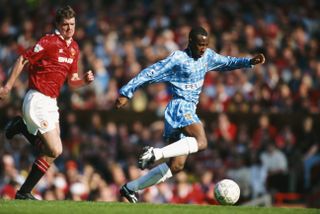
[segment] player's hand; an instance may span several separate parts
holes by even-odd
[[[86,84],[89,84],[94,81],[94,76],[92,71],[90,69],[89,71],[85,73],[84,78],[83,78]]]
[[[127,104],[129,100],[128,98],[124,96],[120,96],[116,101],[115,106],[117,109],[121,108]]]
[[[251,58],[250,62],[252,65],[263,64],[265,61],[265,56],[261,53],[257,55],[252,58]]]
[[[4,86],[5,87],[0,87],[0,100],[3,99],[9,94],[10,90],[8,87]]]

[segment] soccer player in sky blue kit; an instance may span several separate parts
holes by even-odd
[[[120,90],[120,95],[115,104],[118,109],[125,106],[136,90],[141,87],[148,84],[162,82],[166,82],[171,89],[173,97],[167,106],[165,112],[165,124],[164,137],[170,144],[162,148],[144,147],[143,152],[138,161],[139,168],[144,169],[149,167],[154,163],[160,160],[169,159],[169,161],[160,164],[151,169],[147,174],[123,185],[120,190],[120,194],[132,203],[138,202],[137,191],[162,182],[171,177],[183,169],[185,163],[188,155],[203,150],[207,148],[207,140],[203,126],[196,113],[196,106],[199,100],[199,95],[201,91],[205,75],[209,71],[217,71],[222,72],[242,68],[250,68],[255,65],[264,63],[265,59],[264,54],[259,54],[252,58],[239,58],[219,55],[208,47],[208,34],[204,28],[200,27],[196,27],[191,30],[189,34],[189,43],[187,48],[183,51],[175,51],[168,57],[146,68],[124,86]]]

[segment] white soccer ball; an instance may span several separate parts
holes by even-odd
[[[222,205],[232,205],[236,203],[239,199],[240,195],[240,189],[237,183],[230,179],[223,179],[216,184],[214,190],[214,194],[217,201]]]

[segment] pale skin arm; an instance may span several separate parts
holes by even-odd
[[[11,72],[7,81],[5,85],[1,87],[0,88],[0,99],[3,99],[8,95],[12,88],[16,80],[22,71],[24,67],[28,62],[23,56],[20,56],[16,61]]]
[[[94,81],[94,76],[92,71],[90,69],[89,71],[85,73],[82,79],[79,77],[78,73],[75,73],[71,75],[68,79],[68,84],[72,89],[76,89],[84,86],[89,84]]]

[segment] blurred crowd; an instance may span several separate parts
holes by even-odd
[[[226,73],[209,72],[206,77],[198,108],[200,112],[210,112],[218,116],[212,121],[204,120],[209,141],[209,149],[191,157],[186,172],[181,173],[169,182],[150,188],[142,194],[143,201],[158,203],[168,202],[177,203],[214,203],[212,190],[215,182],[224,177],[232,178],[240,184],[243,201],[269,193],[280,191],[311,192],[317,179],[315,167],[320,161],[319,128],[315,119],[320,109],[320,50],[319,46],[320,30],[320,3],[315,0],[302,1],[298,0],[256,1],[217,0],[153,1],[149,0],[83,1],[0,0],[0,85],[6,79],[11,67],[19,54],[33,45],[43,34],[54,32],[53,20],[55,10],[61,5],[68,3],[77,11],[77,31],[74,38],[79,44],[82,52],[79,73],[92,68],[96,78],[91,87],[73,91],[64,86],[59,102],[60,109],[66,116],[61,118],[64,153],[37,186],[38,196],[44,199],[61,199],[115,201],[119,200],[118,187],[145,172],[136,169],[136,160],[142,145],[163,146],[162,132],[163,124],[160,120],[147,125],[140,121],[129,124],[104,121],[100,114],[94,114],[89,124],[78,124],[76,115],[71,110],[94,111],[111,111],[120,87],[147,66],[169,55],[172,51],[186,48],[188,33],[192,26],[201,25],[210,32],[210,47],[221,54],[242,57],[265,53],[266,63],[251,69],[241,69]],[[1,153],[0,190],[2,197],[12,197],[15,187],[21,184],[33,160],[34,152],[23,137],[19,136],[9,143],[0,132]],[[156,84],[137,91],[126,110],[132,113],[150,111],[161,117],[170,96],[166,84]],[[19,109],[28,84],[27,72],[23,72],[9,98],[0,102],[0,109],[4,114],[1,129],[10,117],[21,113]],[[299,129],[294,130],[290,123],[278,126],[270,121],[269,114],[284,115],[303,114]],[[228,114],[256,114],[256,128],[250,125],[251,120],[231,121]]]

